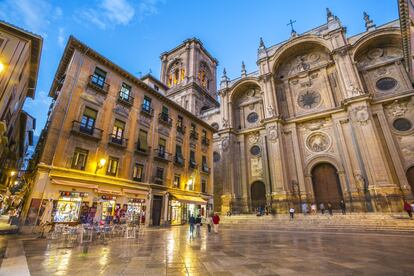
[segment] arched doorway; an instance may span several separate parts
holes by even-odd
[[[414,196],[414,166],[413,166],[409,168],[406,173],[407,179],[411,187],[411,190]]]
[[[251,186],[251,197],[252,209],[254,212],[257,208],[262,207],[264,208],[266,204],[266,192],[265,185],[264,183],[260,181],[255,181]]]
[[[334,209],[339,209],[339,204],[341,199],[343,199],[342,192],[336,168],[332,165],[328,163],[321,163],[312,168],[312,179],[313,187],[315,198],[317,204],[324,203],[325,207],[327,207],[327,203],[330,202]]]

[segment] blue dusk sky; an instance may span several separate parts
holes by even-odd
[[[69,35],[73,35],[120,66],[139,77],[151,71],[154,76],[159,77],[160,67],[159,54],[176,46],[187,38],[194,37],[201,39],[207,50],[219,60],[218,79],[225,66],[230,79],[240,76],[241,62],[244,61],[249,72],[257,70],[256,61],[259,38],[263,37],[266,47],[288,39],[290,35],[290,27],[286,25],[290,19],[296,20],[294,27],[299,34],[326,22],[326,6],[339,17],[343,25],[347,27],[347,34],[350,36],[364,31],[363,11],[367,12],[378,26],[398,18],[397,0],[296,0],[292,1],[282,0],[198,0],[87,0],[55,1],[39,0],[0,0],[0,19],[40,35],[44,38],[44,43],[35,100],[27,99],[24,109],[37,118],[37,135],[44,126],[50,100],[47,96],[51,83]]]

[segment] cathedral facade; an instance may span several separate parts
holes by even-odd
[[[401,210],[403,200],[412,200],[414,188],[414,92],[410,74],[405,66],[400,21],[396,20],[377,27],[365,12],[364,17],[366,31],[350,37],[346,36],[346,30],[337,17],[328,9],[326,23],[300,35],[293,30],[290,39],[267,48],[261,38],[258,50],[257,71],[248,74],[243,63],[240,78],[229,79],[224,70],[219,87],[220,106],[215,106],[214,100],[194,111],[218,131],[214,136],[214,176],[215,210],[224,212],[246,213],[267,206],[277,213],[286,212],[292,205],[298,208],[304,203],[330,203],[337,209],[343,199],[349,210],[386,212]],[[215,63],[210,66],[211,83],[215,83]],[[209,64],[202,59],[200,66]]]

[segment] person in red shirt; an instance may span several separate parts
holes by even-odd
[[[410,204],[406,201],[404,201],[404,209],[408,214],[411,220],[412,218],[413,220],[412,213],[412,208]]]
[[[213,221],[213,228],[215,233],[218,233],[218,229],[220,218],[217,213],[215,213],[212,219]]]

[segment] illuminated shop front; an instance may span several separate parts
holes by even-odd
[[[205,216],[206,212],[207,202],[200,197],[183,195],[173,195],[169,201],[169,205],[170,213],[169,211],[171,225],[180,225],[186,223],[191,214],[197,217],[198,215]]]
[[[101,220],[106,221],[111,221],[113,218],[115,211],[116,197],[108,195],[103,195],[102,197],[101,195],[102,212],[102,216]]]
[[[128,221],[131,222],[135,223],[139,222],[143,223],[145,222],[145,218],[146,204],[145,206],[146,201],[145,199],[135,198],[130,198],[126,206],[126,216]]]
[[[71,192],[61,191],[59,199],[55,203],[54,210],[53,221],[57,223],[61,223],[78,222],[81,215],[81,211],[83,206],[87,206],[88,202],[83,202],[83,198],[87,197],[87,193],[77,192]]]

